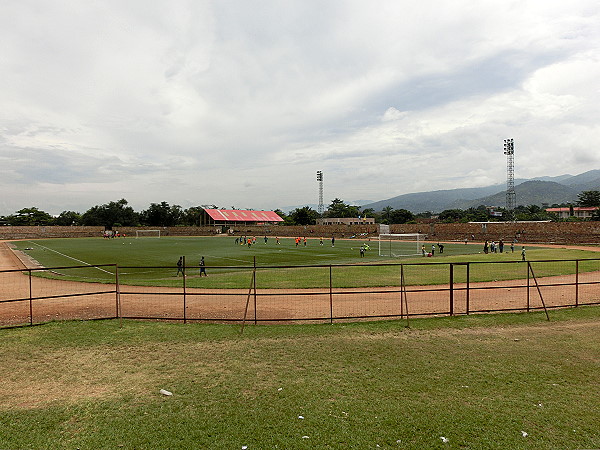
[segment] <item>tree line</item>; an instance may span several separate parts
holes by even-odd
[[[185,209],[178,205],[171,205],[167,202],[151,203],[147,209],[137,212],[124,199],[92,207],[83,213],[72,211],[63,211],[56,217],[35,207],[24,208],[11,215],[0,217],[0,224],[16,226],[46,225],[73,226],[77,225],[110,227],[121,226],[133,227],[138,226],[200,226],[204,207],[196,206]],[[300,207],[286,213],[278,209],[273,210],[284,219],[284,225],[314,225],[319,217],[343,218],[372,217],[377,223],[390,224],[401,224],[414,222],[420,219],[435,219],[440,222],[453,223],[517,220],[521,221],[544,220],[558,221],[558,216],[537,205],[519,206],[512,211],[507,211],[502,208],[490,208],[483,205],[475,208],[445,210],[438,214],[427,212],[415,214],[405,209],[397,209],[387,206],[380,211],[348,204],[336,197],[322,215],[309,206]],[[600,207],[600,191],[595,190],[581,192],[575,205],[557,204],[552,207]],[[593,213],[592,220],[600,220],[600,208]],[[566,220],[579,220],[573,217]],[[210,206],[217,209],[215,205]]]

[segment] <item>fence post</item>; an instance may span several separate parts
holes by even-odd
[[[450,276],[450,284],[449,288],[450,300],[450,316],[454,316],[454,292],[453,288],[454,280],[454,264],[450,262],[449,270],[450,268],[449,278]]]
[[[466,264],[466,314],[469,315],[470,309],[470,264],[468,261]]]
[[[575,307],[578,307],[579,301],[579,260],[576,260],[576,266],[575,293]]]
[[[404,264],[401,263],[401,275],[400,279],[401,289],[401,319],[405,311],[406,312],[406,316],[407,322],[406,327],[410,329],[409,314],[406,287],[404,271]],[[405,305],[406,311],[403,310]]]
[[[404,306],[403,301],[404,281],[404,268],[402,262],[400,265],[400,304],[401,320],[404,316]]]
[[[29,286],[29,319],[30,325],[33,325],[33,316],[32,299],[33,295],[32,294],[32,276],[31,269],[28,270]]]
[[[115,266],[115,270],[116,304],[116,314],[120,324],[120,328],[122,328],[122,312],[120,294],[120,287],[118,269],[118,264],[116,264]]]
[[[115,319],[119,319],[119,298],[118,269],[118,265],[115,265]]]
[[[530,264],[528,260],[527,265],[527,312],[530,312]]]
[[[183,320],[185,325],[187,322],[187,305],[186,284],[186,265],[185,256],[183,256],[183,309]]]
[[[550,321],[546,306],[537,278],[534,273],[533,270],[532,266],[530,262],[528,262],[528,272],[530,272],[533,279],[539,296],[545,313],[548,321]]]
[[[333,302],[332,281],[332,266],[330,263],[329,268],[329,293],[330,313],[330,324],[333,324]]]
[[[254,324],[257,325],[257,300],[256,279],[256,256],[254,256],[253,259],[253,291],[254,311]]]

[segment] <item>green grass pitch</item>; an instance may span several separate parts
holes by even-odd
[[[432,258],[417,256],[392,259],[378,256],[378,240],[337,239],[333,247],[329,239],[324,239],[321,246],[319,238],[308,238],[306,247],[302,241],[297,247],[294,238],[280,238],[277,245],[275,237],[269,237],[266,243],[261,235],[252,246],[236,244],[233,236],[205,237],[118,238],[114,239],[93,238],[14,241],[15,246],[46,267],[57,267],[106,264],[118,264],[120,281],[126,284],[181,286],[181,278],[177,276],[176,263],[180,256],[185,256],[188,286],[214,288],[247,288],[249,276],[255,260],[261,279],[261,286],[279,288],[324,287],[328,285],[329,273],[326,267],[310,267],[334,265],[369,265],[361,268],[336,267],[334,286],[339,287],[351,287],[397,285],[398,281],[397,263],[430,263],[425,271],[422,266],[408,266],[407,275],[409,284],[435,284],[447,282],[448,265],[434,263],[465,262],[489,262],[518,261],[521,257],[519,251],[484,255],[480,244],[446,243],[443,255],[438,252]],[[98,268],[68,269],[45,275],[67,279],[97,282],[114,282],[114,267]],[[527,259],[568,259],[597,257],[597,253],[578,250],[548,249],[528,247]],[[514,265],[495,265],[494,274],[482,275],[480,280],[515,278]],[[203,255],[209,277],[199,279],[198,263]],[[300,269],[271,269],[267,266],[307,266]],[[569,273],[572,269],[553,268],[548,274]],[[362,244],[368,244],[370,248],[361,258],[359,249]],[[407,243],[407,251],[415,252],[415,243]],[[429,241],[424,244],[429,250],[432,244],[437,242]],[[395,266],[376,265],[391,263]]]

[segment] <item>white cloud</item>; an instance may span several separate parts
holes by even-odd
[[[68,209],[84,210],[96,204],[124,197],[139,210],[162,200],[188,207],[197,204],[268,208],[316,202],[315,170],[325,172],[326,198],[378,200],[414,191],[485,185],[505,180],[502,138],[515,138],[517,176],[523,177],[582,172],[599,166],[596,145],[600,136],[598,111],[600,63],[600,7],[592,0],[512,2],[429,2],[425,3],[337,1],[331,2],[240,2],[176,1],[167,3],[115,0],[96,4],[31,0],[0,5],[0,78],[4,83],[0,95],[0,186],[5,198],[0,204],[0,215],[33,205],[53,213]]]

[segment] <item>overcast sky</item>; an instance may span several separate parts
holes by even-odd
[[[53,0],[5,0],[0,5],[0,216],[33,206],[55,215],[65,210],[84,212],[92,206],[125,198],[137,212],[162,201],[187,207],[205,204],[238,208],[271,209],[319,203],[316,170],[323,170],[325,205],[337,197],[345,201],[382,200],[406,193],[506,183],[505,137],[515,139],[515,174],[517,178],[580,173],[600,167],[600,3],[596,0],[483,1],[323,0],[272,1],[130,0],[81,1]]]

